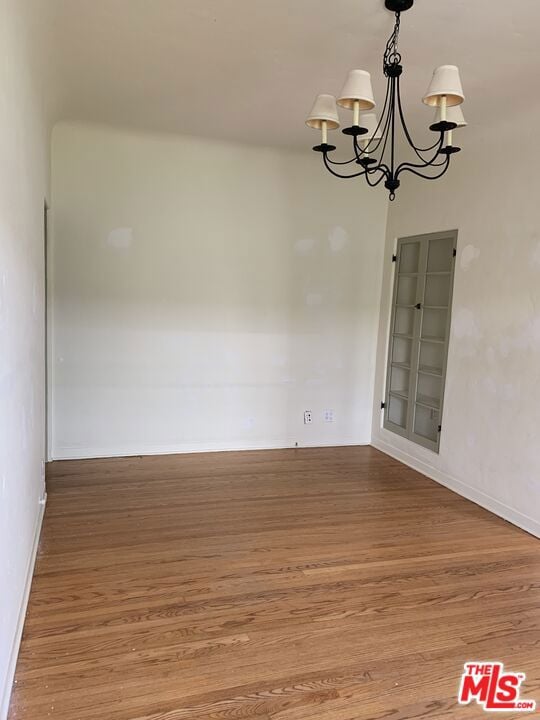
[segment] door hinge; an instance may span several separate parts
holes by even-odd
[[[392,256],[392,261],[393,263],[397,262],[397,256],[398,255],[394,254]]]
[[[442,429],[442,425],[439,425],[438,428],[438,432],[441,433]]]
[[[455,247],[453,250],[453,257],[456,257],[457,255],[457,250]]]
[[[386,404],[385,402],[381,402],[381,410],[384,410],[386,408]]]

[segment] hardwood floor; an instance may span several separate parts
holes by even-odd
[[[486,715],[478,705],[459,707],[456,693],[465,660],[502,660],[509,669],[528,673],[521,696],[540,701],[540,548],[539,541],[370,447],[232,453],[60,462],[49,465],[47,511],[17,671],[10,718],[21,720],[233,720],[252,717],[261,720],[399,720],[425,718],[480,718]],[[501,714],[504,719],[532,716],[526,713]]]

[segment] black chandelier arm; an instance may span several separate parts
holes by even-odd
[[[387,120],[383,131],[383,135],[380,141],[384,140],[381,155],[381,163],[384,158],[390,134],[391,114],[391,109],[390,107],[388,114]]]
[[[333,161],[329,158],[327,153],[323,153],[323,160],[326,167],[332,175],[341,179],[348,179],[365,176],[368,183],[371,187],[375,187],[384,179],[390,176],[390,170],[386,164],[382,163],[377,165],[373,168],[367,167],[362,171],[349,175],[345,175],[335,172],[329,165],[345,165],[354,162],[358,162],[357,158],[342,162]],[[381,172],[381,177],[373,184],[367,177],[373,175],[378,172]]]
[[[381,161],[386,149],[391,118],[391,114],[389,111],[386,115],[387,100],[386,99],[382,117],[373,136],[375,136],[381,125],[384,119],[384,126],[380,137],[374,146],[373,144],[372,146],[373,138],[367,142],[366,147],[362,148],[359,144],[356,136],[353,137],[353,145],[354,151],[358,160],[365,156],[378,152],[379,148],[384,140],[383,149],[381,155]],[[390,81],[388,84],[388,91],[390,86]]]
[[[345,161],[335,161],[331,160],[327,155],[328,163],[335,166],[342,166],[350,164],[359,160],[358,156],[354,157],[349,160]]]
[[[358,146],[361,155],[364,154],[370,154],[377,151],[381,144],[386,134],[390,119],[390,114],[387,115],[388,104],[389,106],[391,84],[390,79],[388,79],[385,100],[379,121],[371,139],[366,144],[365,150]],[[383,126],[381,136],[377,141],[375,145],[372,144],[378,132],[381,128]],[[357,139],[355,136],[354,139],[355,145],[357,145]],[[355,152],[357,152],[357,148],[355,146]]]
[[[410,171],[423,177],[432,177],[427,175],[425,176],[420,173],[419,170],[423,170],[429,168],[442,168],[448,164],[448,156],[446,156],[444,160],[440,162],[423,165],[416,164],[412,163],[408,163],[404,162],[399,165],[395,172],[394,177],[397,179],[402,172],[406,171]]]
[[[373,188],[378,186],[382,181],[388,177],[387,169],[386,171],[383,166],[379,166],[372,171],[367,173],[366,174],[366,180],[369,186]],[[375,173],[373,172],[380,171],[381,173],[380,177],[374,182],[370,182],[369,175]]]
[[[367,170],[367,174],[372,175],[379,171],[383,173],[386,178],[391,178],[391,171],[387,164],[381,162]]]
[[[398,76],[397,84],[397,88],[398,110],[402,126],[407,140],[410,146],[415,152],[421,160],[425,160],[419,153],[426,153],[431,151],[439,145],[440,139],[437,140],[432,146],[425,148],[420,148],[415,145],[407,126],[401,101],[400,88],[400,80]]]
[[[362,149],[359,145],[356,137],[353,138],[353,147],[358,161],[360,162],[363,156],[367,156],[374,152],[377,152],[382,142],[383,144],[382,151],[380,155],[380,159],[379,166],[383,166],[382,161],[385,155],[389,136],[391,117],[391,108],[390,108],[386,118],[384,127],[380,138],[375,148],[372,148],[367,144],[365,149]],[[389,174],[391,170],[385,165],[384,166]],[[390,80],[387,86],[390,87]]]
[[[445,163],[445,158],[439,162],[427,162],[422,164],[416,163],[402,162],[398,167],[396,172],[401,170],[401,168],[408,167],[418,169],[422,169],[430,167],[442,167]]]
[[[444,144],[444,133],[442,132],[436,146],[434,154],[427,160],[420,155],[418,156],[422,162],[418,163],[403,162],[397,167],[396,172],[397,174],[402,168],[409,167],[415,168],[438,167],[444,166],[444,160],[441,162],[435,162],[440,154]]]
[[[396,180],[402,172],[410,172],[424,179],[431,180],[435,180],[441,178],[445,174],[448,169],[450,165],[450,155],[446,155],[446,158],[444,162],[434,166],[437,167],[443,167],[443,170],[435,175],[427,175],[416,170],[412,167],[406,166],[409,164],[403,163],[402,164],[396,173]]]
[[[323,153],[323,161],[328,171],[333,175],[341,179],[349,179],[359,177],[366,175],[366,171],[364,170],[360,172],[350,175],[343,175],[336,172],[332,169],[328,160],[327,153]]]
[[[362,161],[363,156],[367,156],[368,154],[365,150],[361,148],[356,137],[353,137],[353,148],[355,155],[355,159],[358,163]]]

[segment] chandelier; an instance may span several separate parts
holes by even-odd
[[[393,32],[387,43],[383,59],[383,73],[387,80],[386,95],[380,118],[372,111],[375,107],[370,73],[357,69],[350,72],[338,101],[331,95],[319,95],[306,122],[307,126],[322,131],[322,142],[312,149],[321,154],[325,166],[332,175],[341,178],[354,178],[363,176],[372,188],[384,181],[392,202],[401,183],[400,178],[404,173],[410,173],[432,181],[443,176],[449,168],[451,156],[461,150],[453,144],[453,130],[466,125],[460,105],[465,100],[458,68],[453,65],[443,65],[436,69],[423,102],[436,109],[435,118],[429,129],[437,134],[437,140],[427,148],[418,147],[414,142],[405,120],[400,91],[400,80],[403,70],[398,45],[401,13],[411,8],[415,0],[385,0],[386,8],[395,13],[395,23]],[[328,132],[340,127],[337,105],[353,111],[353,125],[342,130],[344,134],[351,137],[354,155],[349,161],[333,161],[330,156],[336,147],[328,143]],[[400,130],[407,144],[414,153],[413,162],[397,162],[396,143]],[[359,165],[362,169],[352,168],[355,172],[344,175],[340,168],[352,164]]]

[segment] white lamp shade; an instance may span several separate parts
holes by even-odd
[[[326,94],[321,94],[316,99],[310,114],[306,120],[306,126],[316,129],[321,129],[324,120],[326,121],[328,130],[333,130],[339,128],[340,124],[337,109],[336,100],[334,96]]]
[[[367,129],[368,133],[359,138],[364,141],[379,140],[382,136],[382,127],[378,127],[379,123],[376,113],[368,113],[360,115],[360,126]]]
[[[363,70],[356,69],[350,71],[338,101],[339,106],[349,109],[354,109],[355,102],[358,102],[360,111],[365,111],[373,109],[375,105],[370,73]]]
[[[467,123],[464,117],[463,112],[460,106],[456,105],[448,108],[446,115],[446,120],[456,124],[458,128],[465,127]],[[441,122],[441,109],[439,106],[436,111],[435,116],[434,123],[438,123]]]
[[[440,105],[442,96],[446,96],[447,100],[447,108],[461,104],[465,98],[463,91],[458,67],[453,65],[443,65],[436,69],[427,92],[423,99],[424,103],[429,106],[436,107]]]

